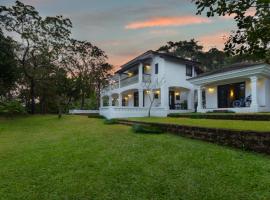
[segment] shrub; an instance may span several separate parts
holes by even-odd
[[[105,119],[104,122],[104,124],[108,125],[117,124],[118,124],[118,120],[116,119]]]
[[[87,118],[94,118],[101,119],[105,119],[105,117],[101,115],[97,114],[91,114],[87,116],[89,117]]]
[[[25,108],[22,105],[19,101],[15,100],[10,100],[12,101],[4,101],[0,102],[0,115],[8,115],[6,116],[13,115],[17,115],[26,114]]]
[[[156,134],[160,134],[164,132],[163,130],[157,127],[153,126],[146,125],[134,124],[132,127],[133,132],[136,133],[149,133]]]

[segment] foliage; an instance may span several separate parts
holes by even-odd
[[[19,101],[15,100],[11,100],[11,101],[6,100],[4,101],[0,101],[0,115],[8,115],[6,116],[15,115],[24,114],[26,113],[25,109]]]
[[[136,133],[143,133],[158,134],[165,132],[159,128],[155,126],[144,125],[138,124],[134,124],[132,127],[133,132]]]
[[[10,98],[19,98],[24,102],[28,112],[35,113],[59,113],[66,112],[68,108],[76,105],[76,102],[81,101],[80,108],[88,107],[93,108],[98,108],[100,90],[106,82],[108,74],[112,67],[107,61],[107,57],[104,51],[86,41],[79,41],[70,38],[72,25],[70,20],[61,16],[53,16],[42,17],[36,9],[17,0],[15,4],[9,7],[5,6],[0,6],[0,28],[4,29],[4,33],[13,37],[16,42],[7,37],[0,35],[0,58],[4,56],[7,59],[1,59],[0,64],[1,69],[0,80],[0,94],[9,92]],[[14,75],[17,71],[21,72],[19,79]],[[3,81],[11,87],[1,87]],[[3,69],[1,62],[6,62]],[[17,94],[11,94],[11,89]],[[15,45],[11,49],[11,43]],[[17,64],[12,62],[17,60]],[[91,99],[85,103],[86,99]],[[10,57],[6,56],[7,52]],[[13,63],[12,67],[8,67]],[[8,90],[3,91],[3,88]]]
[[[197,6],[197,14],[202,14],[205,10],[207,17],[213,17],[216,15],[223,16],[227,15],[229,16],[233,16],[235,21],[237,22],[237,28],[239,29],[233,32],[226,44],[225,49],[228,52],[233,55],[246,54],[256,59],[262,59],[269,63],[270,63],[270,39],[269,35],[270,29],[270,0],[244,0],[240,1],[234,0],[230,1],[224,0],[193,0]]]
[[[89,118],[103,119],[105,119],[105,117],[101,115],[97,114],[89,114],[88,117]]]
[[[18,81],[20,72],[19,71],[15,57],[15,44],[13,40],[9,37],[5,37],[1,29],[0,30],[0,80],[0,96],[6,96],[11,93],[11,92],[14,88],[17,81]]]
[[[105,119],[104,122],[104,124],[109,125],[118,124],[118,120],[116,119]]]
[[[204,47],[203,46],[198,44],[200,42],[193,39],[189,40],[191,41],[182,41],[174,42],[170,41],[165,45],[159,48],[158,51],[163,52],[169,53],[183,58],[188,59],[195,61],[200,62],[205,69],[205,70],[209,71],[217,69],[222,68],[233,63],[240,62],[252,59],[250,56],[244,55],[239,55],[235,56],[229,55],[223,51],[219,50],[216,48],[212,48],[207,51],[203,51]]]
[[[64,116],[62,120],[55,120],[56,116],[45,115],[11,120],[0,120],[0,127],[1,131],[0,138],[0,195],[2,199],[37,199],[41,200],[58,199],[116,199],[120,200],[127,199],[165,199],[169,200],[182,199],[220,199],[224,200],[247,199],[268,199],[270,183],[270,161],[268,156],[245,152],[204,142],[184,138],[168,134],[134,134],[129,126],[105,126],[100,119],[89,119],[84,116]]]
[[[109,72],[113,67],[106,62],[107,56],[104,51],[93,45],[89,42],[84,41],[80,41],[72,39],[66,49],[65,49],[61,63],[68,71],[72,77],[77,80],[81,102],[80,108],[83,109],[85,106],[85,99],[90,96],[96,96],[96,108],[98,104],[99,95],[101,88],[107,83],[107,79]]]

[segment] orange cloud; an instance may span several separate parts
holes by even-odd
[[[230,34],[229,32],[220,32],[210,35],[202,36],[198,39],[200,43],[204,46],[204,50],[206,51],[212,48],[217,48],[221,50],[224,49],[225,45],[224,45],[228,38]]]
[[[255,8],[251,8],[247,10],[245,14],[245,16],[254,16],[256,13],[256,9]],[[235,19],[233,18],[237,15],[235,14],[230,14],[232,15],[227,15],[221,17],[224,19]]]
[[[198,16],[179,16],[177,17],[156,17],[148,20],[142,21],[132,22],[125,26],[126,29],[139,29],[152,27],[156,27],[175,26],[181,26],[193,24],[210,23],[211,21],[210,19]]]

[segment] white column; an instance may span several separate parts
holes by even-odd
[[[100,95],[100,108],[104,107],[103,106],[103,97],[104,96]]]
[[[169,89],[167,85],[165,85],[161,87],[161,106],[164,108],[169,109]]]
[[[144,91],[143,89],[139,89],[139,107],[143,107],[143,103],[144,97],[143,99]]]
[[[143,81],[143,64],[141,63],[139,64],[138,73],[139,79],[139,83],[142,83]]]
[[[112,95],[109,95],[109,106],[112,106]]]
[[[198,86],[197,88],[198,102],[197,108],[197,112],[201,112],[202,108],[202,90],[201,86]]]
[[[190,89],[188,92],[187,98],[188,108],[190,110],[194,110],[194,91]]]
[[[122,93],[119,93],[119,100],[118,98],[119,103],[119,107],[122,107]]]
[[[121,86],[121,74],[119,74],[118,80],[119,84],[119,89]]]
[[[258,110],[258,92],[257,94],[258,88],[257,89],[258,83],[258,77],[254,76],[252,76],[251,78],[250,76],[251,84],[251,96],[252,100],[251,104],[251,108],[253,112],[257,112]]]

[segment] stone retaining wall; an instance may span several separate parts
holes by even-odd
[[[223,114],[225,115],[219,114],[197,114],[191,115],[193,114],[188,115],[182,114],[169,114],[168,117],[183,118],[201,119],[214,119],[231,120],[244,120],[261,121],[270,121],[270,115],[268,114]]]
[[[270,154],[270,132],[243,131],[226,129],[200,127],[171,124],[157,123],[153,123],[134,121],[122,120],[117,121],[121,124],[128,125],[138,124],[155,126],[167,132],[186,137],[210,142],[218,144],[223,145],[239,148],[243,150],[249,150],[262,153]]]

